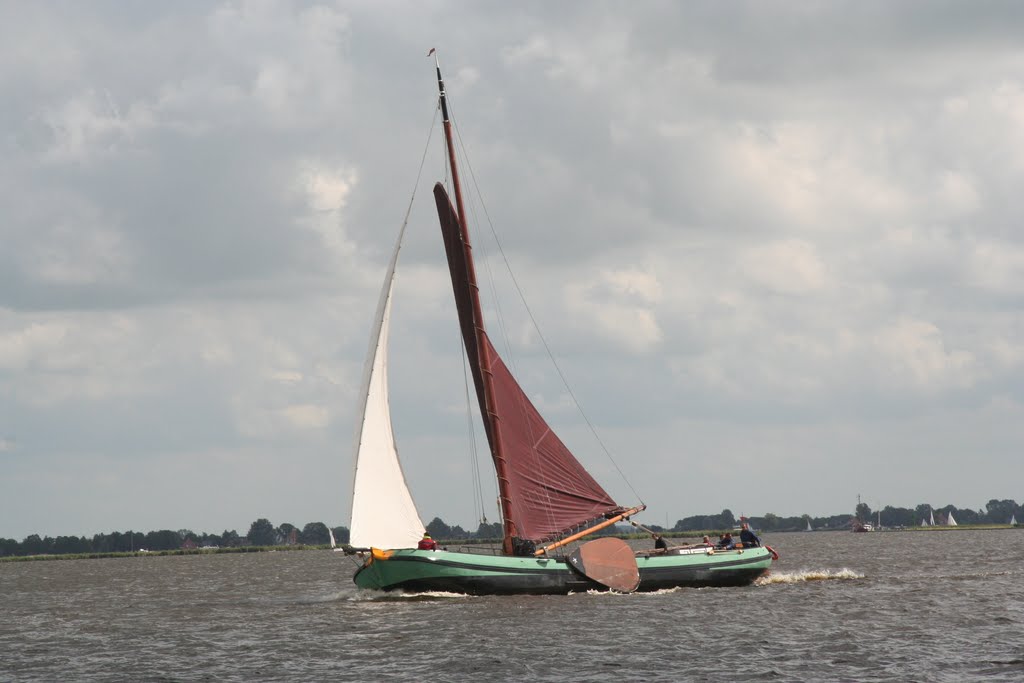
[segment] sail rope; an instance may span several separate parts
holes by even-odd
[[[455,118],[451,116],[460,143],[463,147],[463,154],[469,174],[480,203],[481,208],[511,280],[551,363],[555,368],[566,390],[591,433],[620,477],[640,503],[645,503],[614,458],[602,439],[574,393],[565,375],[553,354],[527,301],[525,296],[512,268],[482,197],[472,165],[468,160]],[[451,104],[449,97],[449,109]]]
[[[474,485],[474,511],[475,519],[482,524],[486,522],[480,472],[479,461],[472,409],[471,397],[469,390],[468,361],[460,333],[458,339],[458,346],[461,350],[462,366],[464,378],[464,390],[467,409],[466,413],[470,447],[469,451],[471,472]]]

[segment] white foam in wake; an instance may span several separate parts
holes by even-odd
[[[388,594],[391,598],[407,600],[412,600],[430,598],[458,598],[462,599],[474,597],[467,594],[440,591],[430,591],[411,593],[405,593],[400,591],[396,591]]]
[[[658,590],[632,593],[625,593],[609,590],[589,589],[585,591],[569,593],[572,595],[581,595],[610,597],[628,597],[636,595],[643,596],[654,596],[670,594],[684,589],[677,587],[673,587]]]
[[[845,568],[840,570],[810,570],[794,572],[773,572],[756,580],[755,585],[761,586],[775,584],[790,584],[814,581],[839,580],[852,580],[865,578],[865,575]]]

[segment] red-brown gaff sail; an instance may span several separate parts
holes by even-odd
[[[580,525],[616,512],[622,509],[588,473],[551,429],[521,388],[489,340],[482,321],[474,320],[472,297],[474,284],[469,279],[470,246],[464,242],[456,211],[442,185],[438,182],[434,191],[462,334],[490,447],[499,479],[500,495],[504,498],[503,511],[507,510],[516,536],[536,542],[549,539]],[[489,411],[484,380],[485,372],[491,375],[491,407]]]

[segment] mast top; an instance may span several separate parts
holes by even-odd
[[[440,106],[441,106],[443,122],[447,124],[450,122],[447,105],[446,94],[445,88],[440,68],[438,55],[435,48],[431,48],[427,56],[433,56],[435,60],[435,65],[437,77],[440,96]]]

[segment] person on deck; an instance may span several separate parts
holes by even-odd
[[[663,536],[659,534],[654,534],[655,542],[655,550],[661,551],[663,550],[667,550],[667,543],[663,537]]]
[[[431,550],[435,551],[438,550],[438,543],[432,539],[429,533],[424,533],[423,537],[418,543],[417,549],[422,550]]]
[[[716,548],[728,550],[735,549],[735,541],[730,533],[725,533],[721,538]]]
[[[703,538],[702,543],[705,546],[712,547],[713,545],[709,537],[705,535]]]
[[[757,547],[761,546],[761,542],[758,536],[755,535],[753,531],[749,529],[749,525],[745,522],[744,522],[741,529],[740,538],[743,547]]]

